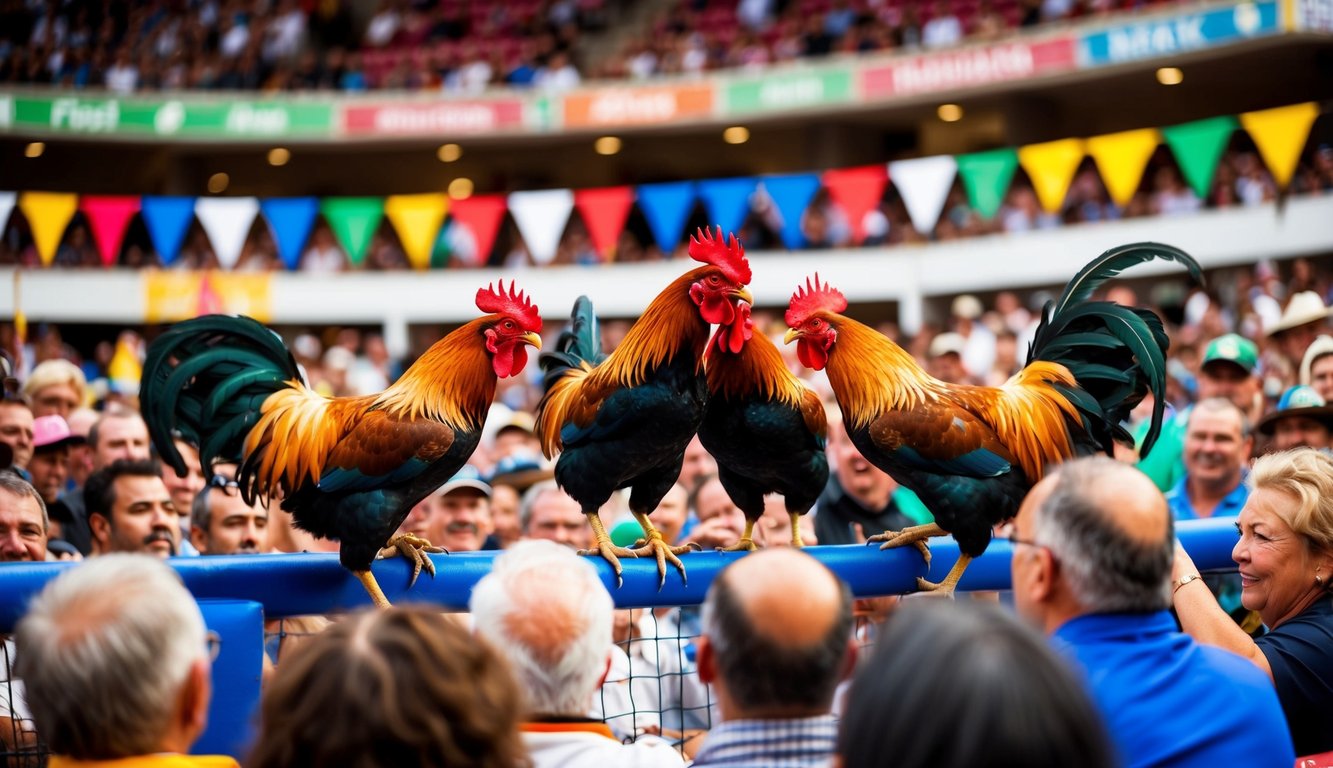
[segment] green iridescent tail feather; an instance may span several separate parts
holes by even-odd
[[[543,383],[546,390],[569,369],[581,367],[585,364],[595,367],[607,357],[601,352],[600,330],[591,300],[585,296],[580,296],[574,304],[569,325],[561,332],[553,350],[543,353],[538,360],[544,374]]]

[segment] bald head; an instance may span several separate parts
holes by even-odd
[[[732,711],[724,717],[796,717],[823,714],[830,710],[834,691],[848,664],[852,623],[850,592],[844,584],[809,554],[786,548],[765,550],[747,556],[726,568],[710,587],[703,609],[703,630],[708,648],[711,681]]]

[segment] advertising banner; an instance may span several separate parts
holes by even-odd
[[[907,58],[884,65],[868,67],[862,71],[863,95],[868,99],[880,99],[979,86],[1073,69],[1076,64],[1074,39],[1070,36],[1036,42],[1015,42]]]
[[[1280,31],[1278,3],[1271,2],[1243,3],[1215,10],[1147,20],[1110,28],[1084,35],[1079,45],[1079,55],[1082,66],[1089,67],[1118,64],[1151,58],[1170,56],[1225,44]]]
[[[524,126],[524,113],[523,102],[517,99],[489,101],[444,101],[432,103],[395,103],[350,105],[343,110],[343,132],[349,136],[451,136],[485,134]]]
[[[570,94],[563,99],[563,128],[609,127],[660,124],[711,116],[714,100],[713,86],[707,84],[698,85],[629,88],[613,87]]]

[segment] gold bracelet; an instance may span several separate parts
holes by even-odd
[[[1181,588],[1189,583],[1202,578],[1200,574],[1196,573],[1191,573],[1182,577],[1174,582],[1173,595]]]

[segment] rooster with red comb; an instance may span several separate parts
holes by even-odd
[[[485,314],[440,339],[381,394],[356,397],[324,397],[306,386],[292,356],[275,333],[249,317],[210,315],[176,324],[150,345],[143,372],[141,393],[150,434],[162,457],[183,477],[186,466],[173,441],[174,433],[199,446],[200,460],[207,477],[216,462],[238,462],[240,491],[247,502],[281,496],[283,508],[292,512],[295,525],[317,536],[339,540],[341,562],[360,580],[378,607],[390,605],[369,568],[378,554],[398,552],[414,561],[413,581],[422,569],[435,572],[424,551],[442,551],[416,536],[393,536],[413,506],[452,477],[476,449],[499,377],[518,375],[527,363],[527,345],[541,349],[539,310],[512,283],[507,291],[501,281],[498,291],[490,285],[477,292],[476,305]]]
[[[537,433],[549,458],[559,454],[555,469],[556,482],[580,504],[597,540],[589,554],[598,554],[608,561],[620,579],[620,557],[655,557],[661,585],[669,562],[685,577],[685,569],[678,557],[687,549],[670,545],[648,518],[679,477],[685,449],[701,423],[708,396],[703,360],[712,325],[732,326],[752,299],[746,287],[751,278],[750,267],[737,241],[701,230],[690,240],[689,255],[704,264],[679,277],[656,296],[613,353],[603,356],[593,306],[586,296],[576,300],[569,328],[562,333],[554,351],[544,353],[539,360],[545,374],[545,393],[536,411]],[[614,546],[597,512],[614,491],[630,487],[629,508],[645,533],[642,544],[634,549]]]
[[[961,556],[940,585],[920,580],[919,588],[951,595],[969,562],[987,549],[993,526],[1012,517],[1031,486],[1038,482],[1049,465],[1098,451],[1112,455],[1114,438],[1129,439],[1121,423],[1150,391],[1155,397],[1154,412],[1142,450],[1146,456],[1160,429],[1164,404],[1167,338],[1161,320],[1149,310],[1089,300],[1100,285],[1130,266],[1158,258],[1183,263],[1197,281],[1202,274],[1199,265],[1181,250],[1155,243],[1141,243],[1108,250],[1078,273],[1058,300],[1047,304],[1024,368],[1001,387],[951,385],[929,376],[908,353],[876,331],[842,314],[848,305],[841,292],[816,278],[794,293],[786,314],[787,342],[796,341],[799,360],[810,369],[825,370],[841,409],[847,434],[866,459],[915,492],[935,516],[935,522],[870,537],[887,548],[914,544],[929,558],[925,539],[951,533],[958,542]]]

